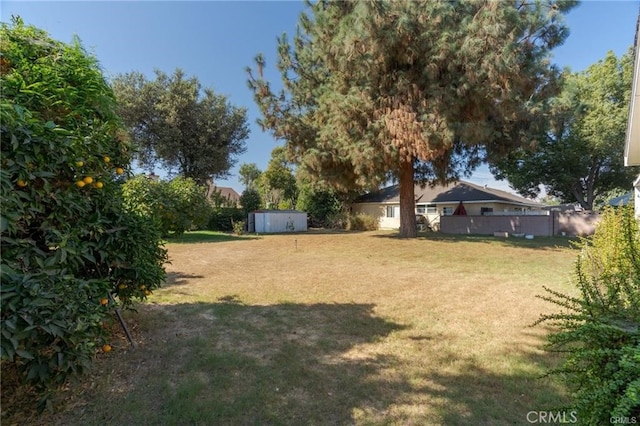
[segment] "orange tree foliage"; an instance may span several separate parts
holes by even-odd
[[[44,388],[62,383],[68,375],[84,370],[106,341],[102,323],[114,307],[113,303],[104,303],[110,292],[118,303],[128,306],[135,299],[143,299],[164,281],[166,252],[160,244],[160,235],[153,222],[124,208],[120,188],[130,160],[127,144],[121,136],[121,124],[115,113],[115,99],[101,72],[97,60],[85,52],[78,42],[65,44],[52,39],[43,31],[23,24],[19,18],[0,28],[0,53],[2,96],[0,105],[1,145],[0,196],[2,337],[1,352],[3,368],[15,368],[24,381]]]

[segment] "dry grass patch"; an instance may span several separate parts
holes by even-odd
[[[72,407],[55,417],[60,424],[302,424],[493,424],[525,424],[527,411],[549,409],[565,399],[561,386],[539,376],[557,361],[541,350],[546,329],[527,327],[551,306],[536,298],[544,285],[565,291],[575,254],[563,240],[499,240],[476,237],[449,237],[432,234],[413,240],[400,240],[385,232],[277,235],[200,244],[170,244],[169,281],[128,320],[135,324],[139,347],[130,351],[123,342],[98,362],[95,375],[102,379],[82,388],[87,393],[68,392]]]

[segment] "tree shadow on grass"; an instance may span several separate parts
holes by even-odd
[[[184,285],[188,284],[190,279],[200,279],[205,277],[201,275],[199,275],[180,272],[168,272],[165,281],[162,285],[162,287],[167,287],[180,285]]]
[[[373,304],[308,304],[246,305],[235,295],[228,295],[213,303],[166,305],[143,305],[135,317],[139,346],[134,350],[116,343],[112,352],[103,356],[92,376],[98,377],[58,420],[65,425],[119,424],[137,425],[158,424],[248,425],[261,424],[277,425],[410,424],[438,424],[457,425],[480,424],[527,424],[526,412],[544,409],[563,399],[558,388],[538,378],[540,370],[529,365],[549,365],[546,355],[537,353],[535,348],[519,348],[517,365],[507,373],[495,373],[471,356],[446,350],[428,353],[438,359],[428,361],[429,368],[420,368],[416,361],[403,358],[401,349],[392,354],[379,348],[392,334],[403,345],[422,345],[426,348],[447,337],[413,329],[377,316]],[[433,366],[448,366],[455,363],[462,367],[452,370],[433,371]],[[495,397],[498,388],[509,399]]]
[[[534,350],[525,350],[513,361],[514,365],[505,372],[497,373],[476,360],[467,358],[460,354],[447,354],[447,361],[462,364],[455,374],[440,372],[428,375],[433,386],[423,389],[434,401],[443,401],[435,407],[441,424],[452,425],[467,425],[472,424],[497,425],[529,424],[533,421],[538,422],[537,413],[560,412],[566,411],[565,418],[570,419],[570,410],[563,408],[570,403],[566,391],[556,378],[546,376],[540,372],[553,365],[553,356],[547,353],[541,354]]]
[[[168,305],[143,305],[138,310],[138,329],[142,338],[136,350],[115,347],[108,356],[113,362],[103,365],[108,376],[79,409],[66,413],[63,422],[67,424],[221,424],[351,424],[354,408],[366,406],[373,410],[384,410],[395,398],[385,390],[389,385],[384,378],[376,378],[382,370],[392,368],[396,361],[392,356],[368,352],[366,347],[406,327],[376,316],[371,304],[303,304],[287,303],[265,306],[246,306],[232,294],[216,303]]]

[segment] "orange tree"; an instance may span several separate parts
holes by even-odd
[[[0,26],[0,64],[2,93],[0,105],[1,148],[0,186],[1,276],[1,353],[3,370],[12,369],[18,372],[23,381],[44,388],[62,383],[68,375],[84,370],[98,351],[107,346],[102,323],[115,306],[108,297],[111,292],[116,303],[128,306],[136,299],[142,300],[164,281],[166,252],[161,245],[161,237],[153,222],[123,206],[121,189],[129,159],[127,142],[122,138],[121,124],[115,112],[115,98],[94,57],[86,53],[77,41],[68,45],[52,39],[43,31],[23,24],[19,18]]]

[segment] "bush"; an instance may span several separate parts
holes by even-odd
[[[0,181],[1,281],[0,296],[2,301],[0,354],[3,368],[18,371],[24,384],[34,384],[41,390],[59,385],[71,374],[83,371],[103,345],[105,336],[102,324],[115,307],[107,296],[116,295],[116,302],[129,306],[134,298],[142,300],[165,279],[163,264],[167,257],[153,223],[125,208],[122,202],[121,183],[130,159],[128,144],[123,140],[120,122],[115,113],[115,97],[101,73],[97,60],[86,54],[79,44],[66,45],[49,38],[46,33],[15,19],[12,25],[4,24],[0,27],[1,75],[2,97],[0,101],[1,153]]]
[[[354,215],[349,215],[346,229],[352,231],[370,231],[377,230],[379,226],[379,220],[373,216],[365,214],[358,214]]]
[[[238,221],[233,223],[233,230],[234,234],[238,235],[242,235],[244,233],[245,229],[245,222],[243,221]]]
[[[542,298],[563,308],[561,313],[542,316],[538,322],[549,322],[560,328],[549,336],[549,349],[566,353],[566,358],[561,368],[552,372],[563,378],[574,392],[577,415],[582,424],[599,425],[608,424],[612,418],[640,416],[640,228],[631,208],[617,209],[607,208],[593,236],[580,242],[581,252],[576,262],[574,280],[580,295],[573,297],[545,288],[548,294]]]
[[[307,185],[301,189],[297,204],[297,208],[308,213],[310,227],[318,227],[331,228],[336,226],[336,219],[342,211],[343,205],[333,191],[329,190],[315,190]]]
[[[233,224],[237,222],[246,220],[244,213],[241,209],[235,208],[216,208],[211,215],[207,227],[208,229],[213,231],[230,232],[234,231]]]
[[[176,177],[170,181],[152,180],[143,175],[139,175],[125,183],[123,188],[124,202],[129,209],[150,218],[157,223],[163,236],[167,236],[172,233],[179,235],[189,230],[202,229],[206,226],[211,213],[211,208],[206,198],[204,187],[198,185],[191,178]]]

